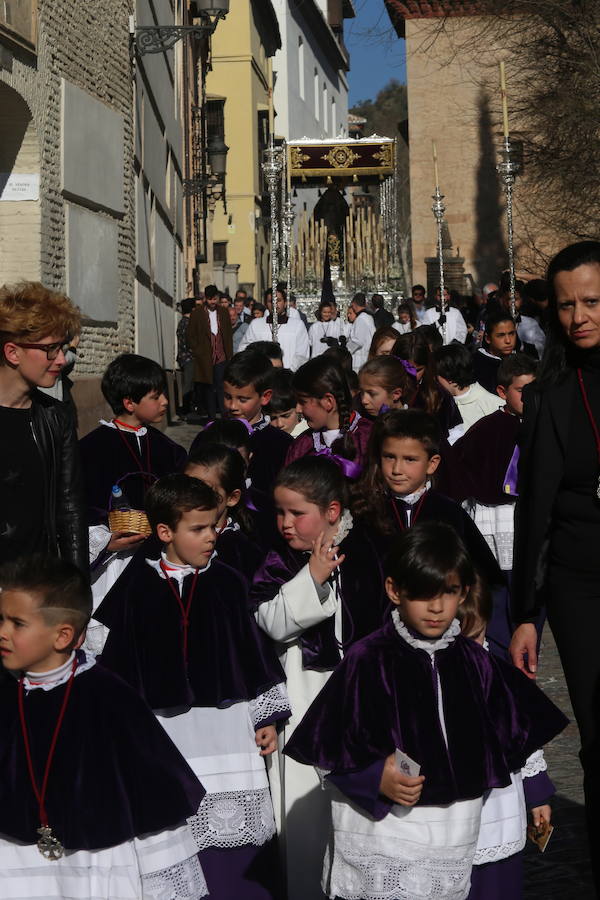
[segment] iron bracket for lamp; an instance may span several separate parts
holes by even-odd
[[[203,177],[195,178],[183,179],[182,183],[183,191],[183,197],[196,196],[201,196],[205,191],[209,182],[210,176],[201,176]]]
[[[207,15],[201,17],[203,22],[193,25],[139,26],[132,24],[130,28],[133,48],[139,57],[148,54],[153,54],[168,51],[180,40],[188,38],[201,39],[211,36],[214,32],[220,19],[224,19],[227,14],[227,10],[218,10],[212,18]]]

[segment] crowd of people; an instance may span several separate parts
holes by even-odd
[[[554,632],[581,735],[588,828],[593,845],[596,829],[599,658],[594,645],[600,580],[594,541],[600,515],[600,243],[587,242],[566,247],[550,263],[545,287],[518,284],[518,316],[511,318],[505,279],[469,307],[428,305],[421,285],[391,314],[380,296],[355,295],[345,323],[333,303],[322,303],[310,329],[281,286],[277,289],[278,343],[271,341],[272,297],[261,310],[241,290],[232,301],[210,284],[201,300],[183,301],[178,346],[185,402],[203,418],[187,451],[158,428],[168,411],[166,374],[156,362],[133,353],[120,354],[103,373],[102,392],[112,414],[78,441],[72,401],[48,396],[64,370],[81,328],[79,312],[65,296],[29,282],[0,289],[0,417],[3,421],[0,509],[0,896],[7,898],[290,900],[496,900],[523,897],[522,857],[529,815],[535,840],[548,840],[553,789],[542,747],[564,729],[568,720],[534,683],[545,615]]]

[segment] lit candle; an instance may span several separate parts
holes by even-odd
[[[502,103],[503,125],[503,131],[505,139],[509,137],[508,107],[507,102],[506,82],[505,73],[505,65],[502,60],[500,63],[500,75],[501,95]]]
[[[432,141],[433,158],[434,168],[435,187],[439,189],[439,180],[438,165],[437,150],[435,141]]]

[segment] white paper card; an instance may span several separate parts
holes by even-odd
[[[395,765],[399,772],[408,777],[417,777],[420,773],[420,764],[417,763],[401,750],[396,749],[395,754]]]

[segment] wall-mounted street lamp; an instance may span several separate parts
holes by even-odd
[[[130,18],[130,29],[132,44],[132,50],[140,57],[146,54],[164,52],[172,48],[179,40],[191,37],[195,39],[207,38],[213,34],[219,21],[225,18],[229,11],[229,0],[195,0],[194,11],[200,22],[193,25],[136,26],[133,17]]]
[[[189,179],[183,179],[183,190],[184,196],[201,195],[209,185],[214,188],[217,183],[223,183],[226,172],[226,162],[227,154],[229,149],[220,136],[213,136],[208,140],[206,153],[208,164],[211,170],[211,174],[205,174]]]

